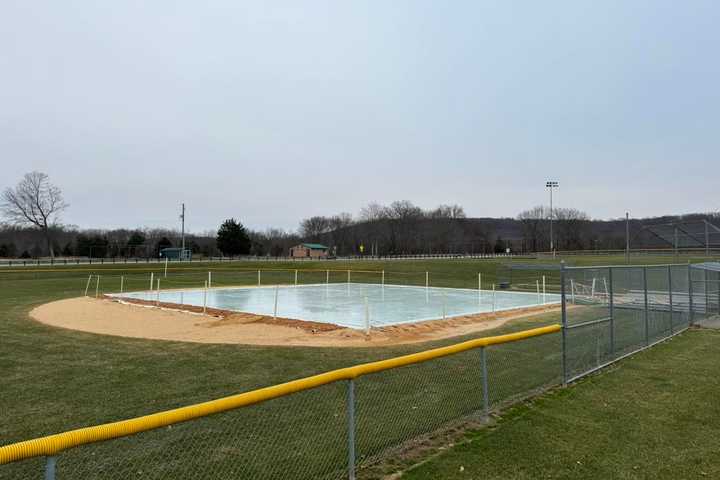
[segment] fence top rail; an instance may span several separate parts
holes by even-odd
[[[598,265],[576,266],[567,266],[563,269],[568,270],[582,270],[605,269],[640,268],[681,267],[693,267],[695,264],[687,263],[666,263],[664,264],[636,264],[614,265]]]
[[[351,380],[362,376],[409,365],[416,364],[477,348],[513,342],[554,333],[561,330],[560,325],[554,324],[549,326],[541,327],[508,334],[481,338],[384,360],[343,368],[296,380],[222,398],[130,419],[82,428],[11,444],[0,447],[0,465],[35,457],[55,455],[64,450],[86,444],[99,442],[127,436],[215,414],[252,405],[342,380]]]

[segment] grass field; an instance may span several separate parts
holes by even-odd
[[[621,362],[604,373],[582,380],[571,388],[556,391],[507,411],[494,427],[468,433],[462,443],[408,471],[401,477],[410,480],[433,479],[482,479],[593,478],[639,479],[719,478],[720,470],[717,453],[720,449],[720,404],[714,400],[720,393],[720,378],[717,374],[717,366],[720,362],[720,332],[709,330],[691,330],[680,336]]]
[[[120,275],[127,276],[128,288],[145,288],[149,272],[161,273],[163,266],[137,264],[69,267],[0,271],[0,371],[3,393],[0,397],[0,410],[7,412],[0,426],[2,444],[103,422],[118,420],[220,397],[332,369],[416,351],[466,339],[462,338],[409,346],[368,349],[336,349],[194,344],[119,338],[51,328],[28,320],[27,313],[33,306],[56,299],[81,295],[89,272],[101,274],[103,289],[114,290]],[[201,463],[209,477],[237,473],[250,477],[285,477],[293,468],[296,477],[336,476],[346,453],[336,445],[344,443],[344,387],[337,385],[217,417],[98,446],[81,448],[63,455],[58,468],[74,473],[67,478],[126,478],[130,476],[184,478],[195,464]],[[386,447],[478,409],[476,366],[477,351],[441,360],[359,380],[358,385],[358,438],[360,459],[372,457]],[[162,288],[200,282],[211,269],[215,284],[253,284],[257,268],[300,269],[308,283],[320,274],[308,270],[387,270],[387,283],[424,283],[424,272],[429,270],[433,286],[476,287],[478,271],[483,273],[484,282],[493,282],[497,265],[505,260],[390,261],[386,262],[308,262],[296,263],[193,265],[173,267]],[[498,385],[490,390],[494,401],[557,381],[559,366],[557,337],[552,336],[521,347],[505,346],[490,354],[490,373]],[[0,468],[0,478],[38,474],[39,459]],[[515,330],[559,321],[553,313],[529,322],[518,322],[499,331]],[[622,258],[594,257],[572,257],[574,265],[622,263]],[[232,450],[233,462],[224,457],[205,456],[198,462],[197,451]],[[280,272],[264,281],[290,281],[290,272]],[[642,263],[666,263],[668,257],[642,257]],[[457,383],[460,375],[473,381]]]

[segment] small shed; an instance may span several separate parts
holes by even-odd
[[[328,255],[329,247],[316,243],[303,243],[290,248],[289,254],[291,258],[326,258]]]

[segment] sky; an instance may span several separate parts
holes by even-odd
[[[520,211],[549,201],[545,181],[558,181],[554,205],[581,209],[595,218],[635,217],[720,210],[717,186],[720,169],[720,47],[720,1],[547,1],[280,1],[33,1],[5,0],[0,20],[0,189],[12,186],[29,170],[46,172],[71,204],[61,220],[84,228],[177,227],[180,203],[187,204],[187,230],[197,232],[215,229],[225,218],[234,217],[253,229],[272,227],[296,229],[301,218],[345,212],[356,214],[366,203],[407,199],[427,209],[442,203],[461,203],[469,217],[516,216]]]

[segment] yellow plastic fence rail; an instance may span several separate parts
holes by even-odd
[[[0,447],[0,465],[35,457],[55,455],[64,450],[83,445],[127,436],[223,412],[248,406],[342,380],[350,380],[365,375],[423,362],[481,347],[512,342],[554,333],[561,330],[560,325],[553,325],[513,333],[471,340],[456,344],[393,358],[335,370],[312,376],[223,398],[121,421],[83,428],[20,442]]]

